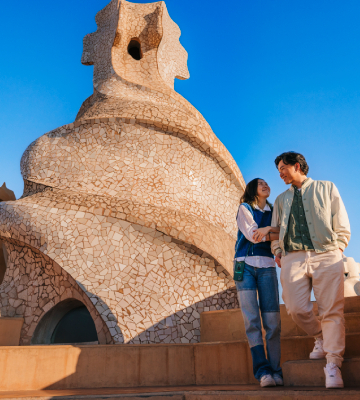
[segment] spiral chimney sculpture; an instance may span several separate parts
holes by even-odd
[[[189,79],[186,51],[179,42],[180,29],[170,18],[164,2],[141,4],[113,0],[96,15],[97,31],[84,37],[82,63],[94,66],[94,92],[82,105],[74,123],[63,126],[43,135],[28,147],[21,160],[21,169],[25,185],[24,193],[20,201],[0,203],[0,240],[4,243],[7,265],[3,282],[0,287],[2,316],[23,316],[25,320],[21,335],[21,344],[51,343],[51,331],[74,304],[84,303],[94,321],[99,343],[153,343],[196,342],[200,341],[199,320],[202,311],[237,307],[237,301],[231,274],[236,231],[235,215],[245,185],[242,176],[234,160],[200,113],[174,89],[174,79]]]

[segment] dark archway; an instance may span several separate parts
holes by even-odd
[[[94,322],[89,312],[86,307],[81,301],[74,299],[68,299],[59,303],[46,313],[40,321],[37,326],[32,337],[31,344],[62,344],[89,343],[93,344],[98,343],[98,338]]]
[[[137,38],[132,38],[128,46],[128,53],[136,60],[140,60],[142,57],[142,53],[140,40]]]

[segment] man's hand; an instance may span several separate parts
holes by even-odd
[[[282,252],[280,252],[276,255],[275,260],[275,261],[279,268],[281,268],[281,264]]]
[[[254,231],[253,237],[252,237],[255,242],[261,242],[261,241],[269,232],[271,227],[264,227],[262,228],[258,228],[258,229]]]

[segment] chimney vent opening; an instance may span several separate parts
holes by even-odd
[[[141,45],[139,39],[135,38],[133,40],[132,38],[128,46],[128,52],[135,60],[139,60],[142,58]]]

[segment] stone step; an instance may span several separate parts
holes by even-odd
[[[351,297],[346,297],[345,299],[345,303],[344,312],[347,313],[360,312],[360,296],[355,296]]]
[[[360,332],[360,312],[352,312],[354,313],[349,313],[345,314],[345,324],[346,334],[351,333],[355,333]]]
[[[288,361],[282,365],[284,376],[284,382],[286,387],[296,386],[317,387],[325,385],[325,377],[323,369],[326,364],[326,360],[298,360],[296,361]],[[360,387],[360,358],[352,358],[350,359],[345,359],[341,370],[344,382],[345,388],[352,387]],[[360,392],[359,397],[360,399]]]
[[[282,332],[281,334],[282,338],[297,336],[307,336],[306,332],[299,328],[295,323],[290,316],[286,315],[287,317],[281,316],[282,320]],[[356,333],[360,333],[360,312],[352,312],[350,313],[345,313],[345,326],[346,334]]]
[[[203,312],[201,315],[201,342],[215,342],[220,341],[224,342],[231,341],[246,341],[245,328],[240,308],[239,309],[226,310]],[[345,315],[346,333],[360,333],[360,296],[348,297],[345,300]],[[283,338],[287,337],[306,336],[306,333],[298,327],[287,313],[284,305],[280,305],[280,309],[282,328],[281,334]],[[317,312],[317,305],[314,301],[314,308],[316,314]]]
[[[246,342],[225,343],[167,344],[140,344],[71,346],[67,345],[39,346],[6,346],[0,347],[0,391],[29,390],[39,390],[45,388],[50,390],[84,389],[97,389],[105,387],[117,388],[146,387],[153,386],[164,387],[197,385],[195,386],[211,385],[256,384],[257,382],[253,376],[250,350]]]
[[[298,336],[300,337],[281,338],[281,362],[284,363],[288,361],[295,360],[308,360],[310,352],[313,350],[314,344],[314,340],[312,337],[304,336]],[[352,333],[346,335],[346,339],[345,358],[355,358],[360,357],[360,333]]]
[[[346,400],[358,400],[360,397],[360,388],[355,388],[336,390],[327,390],[323,387],[305,388],[293,388],[283,387],[265,388],[261,389],[258,385],[230,385],[228,386],[186,387],[171,387],[165,390],[161,388],[134,388],[122,390],[107,388],[94,390],[90,389],[59,391],[43,390],[30,392],[0,392],[0,399],[25,400],[78,400],[83,399],[100,400],[104,399],[109,400],[115,399],[130,400],[144,400],[145,398],[151,400],[236,400],[240,399],[249,400],[275,399],[283,400],[287,400],[291,399],[296,400],[304,399],[319,400],[341,400],[341,398],[346,398]]]
[[[281,337],[281,361],[282,363],[293,360],[307,360],[311,351],[313,350],[314,344],[314,338],[307,336],[293,336],[289,337]],[[354,357],[360,357],[360,333],[346,333],[346,344],[345,357],[349,358]],[[247,350],[246,355],[250,357],[247,360],[247,362],[251,363],[251,358],[246,338],[243,340],[231,342],[213,342],[214,345],[222,343],[242,343],[246,345]]]
[[[31,391],[45,389],[52,391],[61,390],[115,388],[119,389],[130,388],[160,387],[164,389],[176,386],[204,387],[206,385],[246,385],[257,384],[252,371],[251,353],[247,342],[216,342],[218,343],[135,345],[97,345],[75,346],[64,345],[44,346],[0,346],[0,394],[6,391]],[[282,339],[282,361],[307,359],[313,346],[313,339],[308,337]],[[351,334],[346,337],[347,343],[346,355],[360,357],[360,334]]]

